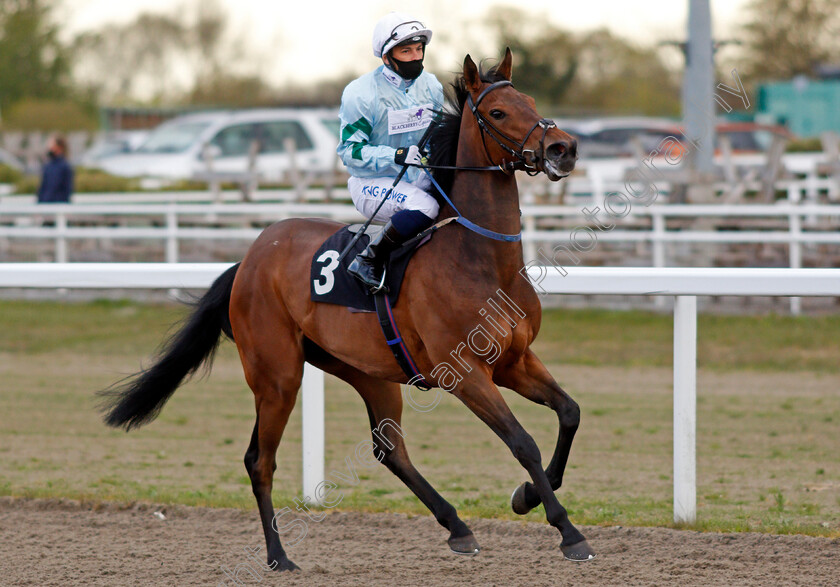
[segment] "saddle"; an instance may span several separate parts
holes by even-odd
[[[407,242],[391,254],[385,268],[385,280],[389,293],[370,294],[366,286],[346,271],[352,261],[384,227],[370,226],[340,263],[338,259],[341,253],[361,228],[359,224],[342,227],[325,241],[313,256],[310,271],[311,300],[320,303],[329,303],[348,307],[351,311],[376,312],[386,341],[395,359],[409,379],[409,383],[423,390],[432,389],[422,377],[401,337],[392,313],[392,306],[396,304],[406,269],[411,258],[418,248],[431,238],[431,234],[446,222],[434,226]]]
[[[361,228],[360,223],[341,228],[327,239],[313,256],[310,271],[310,284],[311,300],[315,302],[328,303],[344,306],[356,311],[375,312],[375,298],[360,281],[347,272],[347,268],[352,261],[384,227],[377,225],[371,225],[339,264],[338,259],[340,254]],[[386,284],[389,290],[388,301],[394,306],[399,296],[402,281],[409,262],[414,253],[423,241],[412,239],[391,254],[386,267]]]

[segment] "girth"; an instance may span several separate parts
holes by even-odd
[[[413,360],[404,342],[394,319],[389,299],[385,293],[374,294],[376,312],[387,344],[400,367],[409,378],[409,382],[419,389],[427,391],[432,388],[425,380]]]

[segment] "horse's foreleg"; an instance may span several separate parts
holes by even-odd
[[[480,382],[462,382],[453,392],[465,405],[483,421],[502,439],[529,474],[540,499],[544,505],[548,522],[559,530],[562,536],[561,549],[567,559],[579,561],[592,559],[595,555],[583,536],[571,522],[566,511],[556,498],[548,478],[541,464],[539,448],[534,440],[524,429],[509,409],[498,389],[490,380]]]
[[[498,371],[494,375],[495,382],[505,387],[512,389],[524,397],[536,403],[547,406],[557,413],[559,424],[558,437],[553,456],[545,472],[554,491],[561,487],[572,443],[580,421],[580,411],[577,404],[556,382],[543,364],[532,352],[528,351],[519,362],[507,369]],[[516,489],[511,498],[511,504],[514,512],[523,515],[541,503],[539,495],[532,483],[526,481]]]

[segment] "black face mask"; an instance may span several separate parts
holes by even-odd
[[[399,61],[390,56],[389,61],[392,65],[391,69],[403,78],[410,81],[415,79],[423,72],[423,59],[411,61]]]

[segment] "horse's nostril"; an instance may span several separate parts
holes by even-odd
[[[577,141],[571,137],[569,140],[563,140],[552,144],[546,148],[546,154],[548,158],[555,159],[572,159],[576,158],[577,146]]]
[[[553,143],[546,148],[546,159],[557,159],[561,157],[563,153],[562,148],[558,143]]]

